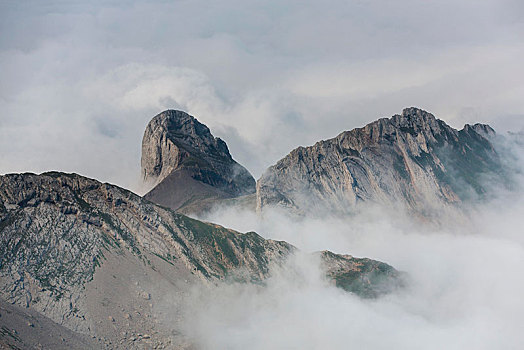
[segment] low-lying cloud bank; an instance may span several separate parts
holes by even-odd
[[[439,225],[422,223],[406,214],[377,208],[367,208],[351,218],[338,218],[293,220],[278,212],[268,212],[262,219],[249,212],[222,210],[214,213],[208,219],[242,231],[255,230],[270,238],[287,240],[307,252],[324,249],[382,260],[409,274],[409,285],[404,289],[376,300],[364,300],[336,288],[326,282],[319,271],[317,262],[308,254],[296,257],[288,270],[275,273],[265,287],[238,284],[217,286],[204,290],[196,290],[186,309],[186,333],[204,349],[444,349],[521,349],[524,343],[521,327],[524,322],[524,237],[521,232],[524,225],[524,199],[522,195],[522,180],[517,173],[518,184],[510,190],[495,189],[489,202],[469,206],[464,216],[443,217]],[[522,168],[521,149],[512,158],[517,172]]]

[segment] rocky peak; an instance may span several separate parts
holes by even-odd
[[[407,130],[407,132],[414,133],[422,132],[435,134],[437,133],[441,133],[443,128],[442,122],[437,119],[434,115],[421,109],[415,107],[411,107],[403,110],[402,114],[393,116],[390,120],[391,123],[398,128]]]
[[[481,178],[487,174],[499,177],[501,165],[495,150],[486,136],[495,133],[488,125],[467,126],[461,131],[456,130],[426,111],[412,107],[390,118],[381,118],[363,127],[344,132],[332,139],[321,141],[310,147],[299,147],[267,170],[257,183],[257,209],[270,204],[275,204],[290,208],[301,213],[337,212],[348,213],[358,202],[369,201],[386,204],[403,203],[412,209],[426,211],[427,207],[442,203],[455,203],[469,197],[486,193]]]
[[[496,134],[495,130],[488,125],[486,124],[477,123],[473,125],[466,124],[464,127],[464,131],[468,131],[472,130],[483,137],[487,139],[492,139]]]
[[[429,144],[436,143],[440,141],[457,138],[457,131],[453,129],[430,113],[415,107],[411,107],[403,110],[402,114],[397,114],[389,118],[382,118],[370,123],[363,127],[344,132],[336,137],[339,144],[344,148],[350,148],[359,152],[364,148],[371,144],[375,144],[383,142],[397,142],[406,143],[413,151],[418,152],[414,149],[420,147],[426,151]]]
[[[420,126],[423,124],[436,123],[437,119],[434,115],[422,109],[415,107],[409,107],[402,110],[402,115],[395,115],[391,118],[394,120],[398,120],[401,122],[397,124],[402,126],[402,123],[408,123],[412,126]]]
[[[142,143],[142,156],[141,163],[143,181],[152,189],[145,197],[152,201],[176,209],[193,201],[214,198],[228,198],[255,193],[255,180],[248,171],[233,159],[225,142],[219,138],[213,136],[208,127],[201,123],[197,119],[182,111],[167,110],[154,117],[146,128]]]
[[[176,110],[166,110],[153,118],[146,127],[142,143],[142,172],[143,180],[147,182],[153,181],[160,182],[183,161],[193,155],[203,154],[213,156],[227,162],[233,161],[225,142],[219,138],[212,135],[208,127],[201,123],[194,117],[182,111]]]

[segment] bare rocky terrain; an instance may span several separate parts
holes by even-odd
[[[310,147],[299,147],[267,170],[257,182],[256,200],[258,211],[273,205],[301,215],[347,214],[353,212],[358,204],[365,202],[394,206],[398,205],[423,215],[429,215],[439,207],[481,197],[486,191],[485,184],[487,179],[493,179],[499,183],[503,182],[503,167],[491,141],[495,134],[492,128],[484,124],[467,125],[461,130],[454,129],[428,112],[415,108],[407,108],[399,115],[380,119],[363,127],[344,132],[332,139],[321,141]]]
[[[182,314],[181,308],[190,288],[197,285],[203,288],[219,283],[263,283],[273,269],[285,266],[290,255],[297,249],[285,242],[264,239],[254,232],[244,234],[209,223],[201,222],[152,203],[124,189],[74,174],[52,172],[43,174],[13,174],[0,177],[0,288],[2,333],[0,337],[2,346],[25,348],[69,348],[119,348],[123,349],[162,348],[191,349],[191,339],[187,339],[181,331]],[[322,259],[326,278],[347,291],[365,297],[374,297],[399,286],[402,276],[389,265],[368,259],[360,259],[323,252]]]
[[[352,214],[361,202],[395,207],[399,206],[424,217],[434,215],[447,206],[459,207],[461,202],[479,199],[486,194],[485,184],[491,180],[497,183],[505,183],[504,167],[493,144],[496,134],[490,126],[482,124],[467,125],[461,130],[456,130],[426,111],[416,108],[407,108],[399,115],[380,119],[363,127],[344,132],[332,139],[321,141],[310,147],[299,147],[269,168],[256,183],[256,193],[248,172],[231,158],[224,142],[213,137],[208,129],[194,118],[180,111],[165,111],[152,119],[144,135],[142,151],[142,172],[144,180],[156,185],[144,198],[184,213],[199,215],[218,207],[230,206],[261,211],[269,207],[284,208],[288,213],[315,216]]]
[[[240,233],[215,224],[197,220],[183,214],[205,212],[217,207],[232,206],[261,212],[270,207],[284,208],[286,212],[311,216],[349,214],[361,203],[401,206],[421,215],[433,215],[437,206],[459,207],[460,202],[484,197],[486,178],[499,182],[505,177],[503,164],[493,145],[496,133],[487,125],[477,124],[456,130],[426,111],[409,107],[399,115],[379,120],[308,147],[299,147],[266,171],[256,184],[249,172],[233,160],[224,141],[214,137],[206,126],[184,112],[171,110],[160,113],[147,125],[142,144],[142,177],[152,188],[143,198],[122,188],[74,174],[51,172],[38,175],[29,173],[0,175],[0,347],[15,349],[105,349],[194,349],[194,342],[184,332],[184,318],[193,290],[225,284],[251,283],[264,288],[265,281],[280,269],[293,268],[290,258],[300,252],[289,243],[265,239],[254,232]],[[384,262],[324,251],[316,253],[325,281],[362,298],[376,298],[402,287],[406,284],[405,275]]]
[[[207,127],[193,117],[182,111],[172,110],[167,110],[154,117],[147,126],[143,136],[141,165],[142,169],[142,178],[151,190],[146,194],[145,198],[173,209],[181,209],[192,205],[198,207],[201,203],[205,208],[205,203],[255,193],[255,181],[249,172],[232,158],[225,142],[219,138],[215,138]]]

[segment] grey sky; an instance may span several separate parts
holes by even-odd
[[[299,145],[307,145],[382,117],[398,113],[405,107],[416,106],[426,109],[457,128],[468,122],[488,122],[500,131],[523,128],[524,122],[524,69],[521,62],[524,55],[524,6],[518,1],[275,1],[160,1],[156,2],[4,1],[0,5],[0,173],[51,170],[71,171],[138,190],[140,146],[143,129],[151,117],[166,108],[183,109],[197,117],[227,142],[234,157],[258,178],[265,168]]]

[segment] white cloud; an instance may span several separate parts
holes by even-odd
[[[399,211],[380,207],[365,208],[351,217],[336,217],[298,220],[277,212],[266,212],[264,217],[228,209],[213,213],[208,219],[244,231],[255,230],[269,238],[286,240],[309,252],[324,249],[386,261],[409,276],[406,288],[376,300],[361,300],[329,285],[322,277],[316,260],[301,256],[285,271],[276,270],[265,287],[226,284],[206,289],[196,289],[186,303],[186,331],[204,349],[265,349],[269,348],[332,349],[501,349],[519,349],[523,342],[521,328],[524,312],[524,303],[521,296],[524,291],[524,238],[522,233],[524,201],[522,195],[522,174],[515,178],[521,185],[510,192],[491,186],[495,199],[468,207],[468,216],[443,216],[439,225],[423,223]],[[522,166],[521,156],[516,162]],[[519,148],[516,155],[523,154]]]
[[[194,115],[227,141],[234,156],[258,177],[264,169],[298,145],[307,145],[414,105],[430,111],[459,128],[466,122],[492,122],[499,129],[523,128],[524,113],[523,22],[521,1],[328,1],[195,1],[167,2],[112,1],[107,3],[48,1],[2,1],[0,9],[0,173],[51,170],[73,171],[139,191],[140,140],[147,121],[164,108],[183,108]],[[308,282],[305,288],[300,279],[274,278],[265,290],[222,287],[200,296],[206,308],[192,308],[192,334],[207,348],[280,348],[290,346],[325,348],[520,348],[521,343],[524,243],[522,236],[522,197],[508,197],[477,211],[470,227],[450,219],[450,225],[439,229],[422,227],[397,214],[368,211],[348,222],[342,219],[290,222],[277,213],[263,220],[241,213],[221,213],[211,219],[243,231],[254,230],[269,237],[288,240],[307,251],[325,249],[383,260],[410,273],[415,283],[409,293],[366,303],[325,285],[308,261],[297,263],[296,269]]]
[[[11,150],[1,155],[0,172],[53,169],[75,171],[136,189],[141,135],[148,120],[164,108],[182,108],[193,114],[228,142],[233,156],[258,176],[270,165],[298,145],[307,145],[384,116],[389,116],[412,104],[428,110],[459,128],[466,122],[491,122],[500,128],[522,127],[524,107],[521,97],[523,76],[521,64],[523,24],[516,14],[521,8],[517,3],[496,1],[455,3],[450,1],[424,3],[407,0],[393,4],[385,1],[276,2],[258,1],[249,3],[236,1],[216,2],[112,2],[103,4],[50,2],[3,2],[1,8],[0,64],[2,76],[0,83],[0,147]],[[116,165],[110,171],[104,161]]]

